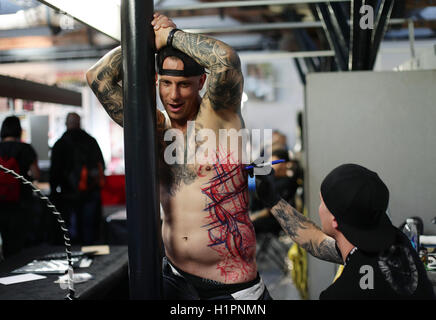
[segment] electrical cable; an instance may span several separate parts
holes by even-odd
[[[19,180],[22,184],[31,186],[33,192],[43,201],[45,201],[47,206],[57,218],[57,220],[63,233],[65,247],[65,251],[67,256],[68,265],[68,269],[66,273],[68,274],[68,293],[65,299],[68,300],[75,300],[75,293],[73,277],[74,277],[73,265],[71,253],[71,245],[68,230],[65,222],[62,218],[61,213],[57,211],[56,207],[52,204],[48,197],[43,194],[40,189],[35,186],[29,181],[22,176],[18,174],[14,171],[0,165],[0,170],[7,174],[11,174],[15,179]]]

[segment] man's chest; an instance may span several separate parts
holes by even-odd
[[[244,165],[238,162],[232,162],[230,157],[222,158],[218,155],[215,160],[210,162],[204,162],[189,164],[185,163],[168,165],[166,170],[172,178],[167,179],[167,189],[172,194],[183,188],[187,188],[192,186],[192,192],[199,192],[212,196],[214,195],[234,193],[246,188],[248,179],[247,173],[244,169]]]
[[[228,178],[239,178],[243,176],[244,151],[244,131],[235,129],[211,128],[199,123],[189,121],[185,131],[171,128],[167,129],[164,135],[164,144],[165,150],[161,154],[163,157],[162,161],[166,170],[170,171],[171,179],[167,180],[171,185],[179,186],[182,184],[189,185],[198,179],[214,181],[216,179],[225,181]]]
[[[216,164],[214,165],[205,165],[191,166],[175,165],[170,168],[173,173],[174,179],[171,185],[165,185],[161,184],[160,200],[163,206],[167,218],[176,221],[181,214],[186,219],[186,214],[191,216],[195,214],[197,222],[201,221],[201,226],[207,226],[213,221],[233,221],[233,219],[245,219],[245,213],[247,212],[249,203],[248,192],[247,176],[242,166],[238,165],[229,165]]]

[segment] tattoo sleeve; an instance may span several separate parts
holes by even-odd
[[[215,111],[226,110],[231,110],[238,113],[240,112],[240,108],[243,86],[243,79],[240,60],[236,52],[228,45],[218,40],[199,34],[193,34],[179,31],[174,34],[173,43],[174,47],[184,52],[210,71],[208,79],[207,91],[203,99],[210,102],[211,106]]]
[[[117,47],[108,53],[93,66],[87,73],[87,80],[92,90],[109,115],[115,122],[121,126],[123,126],[123,92],[122,88],[118,83],[122,78],[122,58],[121,47]]]
[[[292,239],[313,256],[323,260],[340,264],[344,264],[341,255],[337,252],[334,239],[325,234],[309,219],[297,211],[288,203],[285,200],[281,199],[278,204],[274,206],[271,210],[272,213],[286,232]]]

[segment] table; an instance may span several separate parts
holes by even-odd
[[[127,246],[110,246],[110,254],[106,255],[94,256],[93,261],[90,267],[75,269],[75,273],[90,273],[94,278],[84,283],[75,284],[75,298],[83,300],[116,299],[128,299],[128,255]],[[62,300],[67,296],[68,291],[61,288],[59,284],[53,282],[59,278],[60,274],[44,274],[47,278],[33,281],[9,285],[4,285],[0,284],[0,300]],[[64,247],[58,247],[44,245],[26,249],[14,256],[0,263],[0,277],[4,277],[14,275],[11,271],[23,266],[30,262],[36,258],[49,253],[60,252],[64,252]],[[73,247],[73,251],[79,251],[80,248]]]

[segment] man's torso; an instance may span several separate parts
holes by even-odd
[[[255,259],[256,243],[254,229],[248,215],[248,201],[247,174],[244,170],[241,154],[242,144],[231,148],[227,140],[219,140],[219,129],[241,129],[243,124],[239,116],[231,117],[225,121],[212,116],[202,117],[200,112],[195,121],[195,133],[199,138],[199,130],[206,128],[211,130],[216,134],[215,148],[208,160],[201,158],[209,154],[198,150],[207,143],[185,143],[185,155],[194,148],[198,157],[194,163],[174,164],[170,166],[172,177],[169,183],[161,183],[161,191],[160,198],[164,212],[162,234],[167,257],[174,265],[186,272],[205,278],[225,283],[237,283],[250,281],[257,276],[257,269]],[[186,131],[185,139],[192,141]]]

